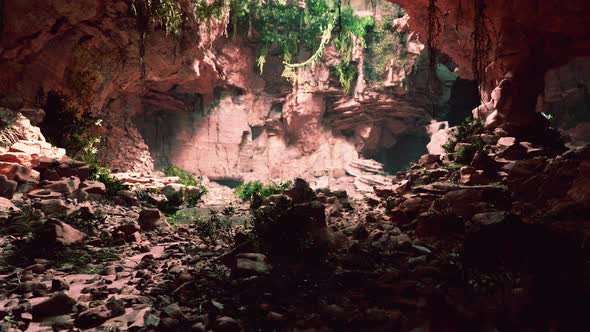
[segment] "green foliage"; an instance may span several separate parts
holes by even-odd
[[[214,243],[218,240],[222,239],[227,240],[231,240],[233,237],[233,232],[231,222],[229,218],[222,216],[217,210],[212,210],[209,219],[199,216],[193,220],[193,223],[197,234],[205,243]]]
[[[185,188],[184,195],[183,193],[184,200],[190,208],[196,206],[203,196],[207,194],[208,192],[207,188],[196,178],[189,172],[181,169],[177,166],[171,165],[164,170],[165,175],[171,177],[179,177],[178,183],[188,186],[197,187],[199,190],[192,190]]]
[[[184,19],[180,8],[178,4],[175,0],[147,0],[148,7],[152,12],[152,17],[157,18],[162,24],[167,34],[177,34],[182,23]]]
[[[448,142],[442,146],[446,153],[454,153],[457,143],[466,142],[469,137],[483,133],[483,124],[478,121],[474,121],[473,122],[471,118],[467,118],[452,132]]]
[[[407,56],[407,48],[405,44],[406,36],[393,30],[393,20],[399,17],[403,14],[399,6],[388,4],[383,4],[383,8],[384,14],[382,19],[375,23],[367,33],[366,40],[365,74],[367,81],[372,82],[382,82],[386,79],[387,70],[393,61],[402,65]]]
[[[57,252],[54,258],[56,267],[59,270],[66,270],[70,272],[81,273],[87,273],[91,274],[100,272],[104,266],[104,263],[119,260],[120,258],[114,249],[109,248],[106,248],[95,251],[90,251],[83,249],[61,251]]]
[[[253,181],[246,183],[239,186],[235,189],[235,194],[240,198],[245,201],[250,200],[255,196],[259,196],[264,199],[272,195],[282,193],[292,185],[292,181],[288,181],[283,183],[277,183],[270,181],[265,184],[259,181]]]
[[[112,177],[110,169],[106,167],[100,167],[91,175],[90,179],[98,181],[104,183],[106,188],[106,197],[112,197],[116,196],[119,191],[125,190],[129,190],[131,186],[125,185],[123,181]]]
[[[183,170],[176,166],[172,165],[171,165],[164,170],[165,175],[169,177],[179,177],[179,179],[178,183],[188,186],[196,186],[198,183],[197,179],[190,173],[187,171]]]
[[[43,108],[46,113],[46,118],[42,125],[42,131],[49,142],[56,146],[65,148],[69,155],[76,159],[83,161],[92,166],[97,166],[98,162],[96,157],[97,147],[101,140],[97,133],[98,128],[102,126],[102,120],[89,115],[74,103],[70,96],[60,91],[56,91],[52,90],[47,93],[45,104]]]
[[[482,151],[484,146],[481,142],[475,142],[477,143],[466,145],[460,146],[460,147],[457,151],[455,156],[455,160],[457,163],[464,164],[470,164],[473,159],[477,151]]]

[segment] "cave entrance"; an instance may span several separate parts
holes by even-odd
[[[233,178],[229,178],[225,177],[227,178],[211,178],[210,181],[218,184],[224,186],[234,189],[243,184],[245,182],[241,179]]]
[[[376,151],[373,156],[373,159],[383,164],[385,172],[392,174],[407,169],[411,163],[416,161],[424,154],[428,153],[426,146],[429,141],[429,137],[424,135],[414,134],[407,134],[398,138],[397,143],[389,148],[381,148]]]

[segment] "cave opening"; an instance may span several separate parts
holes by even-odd
[[[484,0],[108,0],[40,1],[0,0],[0,331],[79,330],[116,331],[368,331],[439,332],[586,331],[590,292],[590,37],[588,1]]]

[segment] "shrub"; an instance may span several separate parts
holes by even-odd
[[[483,133],[483,124],[478,121],[474,121],[470,118],[467,118],[452,132],[448,142],[442,146],[446,153],[454,153],[457,143],[466,142],[469,137]],[[480,144],[483,149],[483,142],[479,142],[479,141],[474,144]]]
[[[200,182],[200,178],[198,179],[194,177],[191,173],[173,165],[167,167],[164,171],[165,175],[171,177],[178,177],[179,179],[178,183],[182,184],[186,186],[190,186],[197,187],[200,191],[195,191],[185,188],[185,191],[183,195],[184,201],[190,207],[194,207],[208,192],[207,188]]]
[[[100,142],[100,137],[96,132],[102,123],[101,119],[91,116],[77,105],[69,95],[60,91],[52,90],[47,93],[44,107],[43,108],[46,113],[45,120],[42,125],[42,130],[45,136],[50,143],[56,146],[65,148],[69,156],[87,163],[92,166],[98,167],[98,162],[96,158],[97,149],[96,147]]]
[[[179,179],[178,183],[188,186],[197,186],[198,183],[196,178],[189,172],[181,169],[176,166],[172,165],[167,167],[164,171],[165,175],[169,177],[179,177]]]
[[[236,188],[235,191],[236,195],[244,201],[251,200],[254,196],[259,196],[264,199],[272,195],[282,193],[292,185],[292,181],[287,181],[283,183],[276,183],[270,180],[266,185],[259,181],[252,181],[241,185]]]
[[[207,219],[201,216],[199,216],[192,221],[196,227],[196,233],[204,242],[209,243],[213,243],[218,240],[222,239],[229,240],[233,239],[233,234],[231,222],[228,218],[223,216],[216,210],[211,210],[211,216]]]
[[[125,190],[129,190],[130,186],[127,185],[121,180],[111,177],[111,170],[107,167],[99,167],[91,175],[90,179],[98,181],[104,183],[106,188],[106,197],[112,197],[116,196],[119,191]]]

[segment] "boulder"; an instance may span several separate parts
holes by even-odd
[[[45,301],[40,302],[36,304],[32,307],[31,312],[34,320],[39,320],[44,317],[55,316],[67,314],[73,311],[73,306],[78,302],[66,294],[62,292],[58,292]]]
[[[33,168],[39,165],[39,160],[38,156],[34,154],[32,155],[20,152],[0,152],[0,162],[15,163],[28,168]]]
[[[283,193],[292,199],[293,204],[297,204],[306,202],[310,202],[316,199],[316,196],[314,192],[306,181],[300,178],[296,178],[292,186]]]
[[[44,141],[24,140],[20,140],[12,145],[10,148],[10,151],[17,152],[21,152],[32,155],[34,154],[39,156],[39,158],[44,157],[51,158],[60,159],[66,156],[66,152],[65,149],[54,147],[49,143]]]
[[[434,164],[438,164],[441,162],[440,155],[432,154],[425,154],[420,157],[420,158],[417,164],[422,167],[426,167],[430,166]]]
[[[232,272],[234,276],[239,277],[245,277],[254,275],[267,274],[269,273],[271,268],[267,258],[265,255],[258,253],[241,253],[236,256],[236,263],[235,268]]]
[[[0,221],[5,220],[10,216],[17,214],[21,212],[21,210],[17,207],[8,199],[4,197],[0,197]]]
[[[38,182],[40,178],[40,173],[32,169],[23,166],[16,163],[4,162],[0,162],[0,175],[4,175],[10,180],[14,180],[20,183],[30,181],[34,182]]]
[[[16,181],[10,180],[4,175],[0,175],[0,197],[3,197],[8,199],[12,199],[18,185]]]
[[[80,313],[76,318],[74,322],[75,326],[82,329],[88,329],[100,326],[109,319],[123,315],[125,312],[125,308],[123,303],[119,300],[110,300],[105,304],[99,305],[95,307],[91,308]]]
[[[45,117],[46,114],[44,110],[40,109],[34,109],[22,108],[18,110],[23,116],[30,120],[30,121],[32,125],[36,126],[40,125],[43,121]]]
[[[71,226],[59,220],[49,218],[45,223],[37,235],[40,243],[44,245],[73,246],[82,244],[85,238],[85,234]]]
[[[53,191],[46,189],[35,189],[28,192],[27,195],[28,196],[33,199],[37,198],[42,200],[47,199],[59,199],[63,197],[61,193]]]
[[[65,215],[69,211],[70,207],[61,199],[57,199],[51,198],[53,199],[46,199],[38,201],[34,203],[34,207],[41,210],[47,215]]]
[[[163,187],[160,193],[163,194],[171,205],[176,206],[180,205],[184,202],[185,192],[185,186],[181,184],[169,184]]]
[[[142,231],[149,231],[169,229],[170,225],[166,221],[164,216],[158,209],[152,208],[141,210],[138,221]]]
[[[53,191],[65,194],[70,194],[76,190],[77,190],[80,185],[80,179],[76,177],[72,176],[68,178],[63,178],[57,181],[44,181],[41,185],[43,189],[47,189]]]

